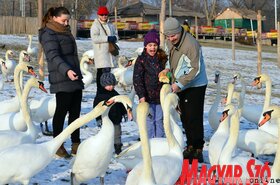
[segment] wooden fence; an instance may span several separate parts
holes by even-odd
[[[27,17],[7,16],[0,16],[0,34],[30,34],[37,35],[39,27],[38,26],[38,18],[36,17]],[[71,19],[69,24],[70,24],[72,33],[75,37],[76,36],[77,30],[77,20]]]

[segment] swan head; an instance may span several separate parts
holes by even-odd
[[[132,112],[132,102],[130,98],[126,95],[119,95],[115,96],[111,98],[105,102],[103,103],[107,106],[111,106],[115,103],[122,103],[127,111],[128,116],[129,120],[132,120],[133,117]]]
[[[280,107],[278,106],[271,106],[269,107],[264,111],[263,115],[263,119],[259,122],[258,126],[260,127],[266,123],[271,120],[280,118]]]
[[[37,75],[34,70],[32,66],[27,65],[26,68],[27,68],[27,72],[32,75],[32,76],[37,77]]]
[[[236,84],[237,80],[240,79],[241,79],[241,74],[239,73],[237,73],[233,75],[233,82],[231,83]]]
[[[23,50],[20,52],[19,59],[19,61],[26,62],[30,62],[31,60],[30,56],[27,51]]]
[[[0,62],[2,67],[7,70],[6,63],[2,58],[0,58]]]
[[[256,86],[260,84],[261,83],[262,83],[266,81],[270,81],[271,80],[269,76],[266,74],[262,74],[254,78],[253,83],[252,81],[252,86]]]
[[[27,82],[26,84],[30,84],[30,85],[39,89],[46,93],[47,93],[47,91],[44,86],[44,83],[36,78],[35,77],[31,77]]]
[[[14,54],[12,50],[7,50],[6,53],[8,56],[13,56],[13,54]]]
[[[228,104],[224,109],[221,116],[220,121],[221,122],[222,122],[227,118],[233,114],[236,110],[236,109],[233,104]]]
[[[217,83],[219,82],[220,76],[220,71],[216,70],[218,71],[215,71],[215,77],[214,82]]]

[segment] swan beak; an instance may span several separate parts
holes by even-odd
[[[28,67],[28,73],[34,76],[35,77],[37,77],[37,75],[34,71],[33,67],[29,66]]]
[[[252,83],[252,86],[257,86],[260,82],[260,77],[256,77],[256,79],[255,77]]]
[[[111,99],[107,101],[104,103],[108,106],[113,105],[111,104],[115,103],[115,100],[113,99]]]
[[[2,62],[2,66],[7,70],[6,63],[4,62]]]
[[[220,122],[224,121],[228,116],[228,113],[229,109],[228,109],[224,111],[223,110],[222,115],[220,119]]]
[[[125,68],[131,66],[132,64],[132,60],[129,60],[127,64],[126,63]]]
[[[127,110],[127,116],[129,121],[132,121],[133,119],[132,109],[129,107]]]
[[[232,84],[236,84],[237,78],[236,74],[233,78]]]
[[[214,83],[218,83],[219,79],[219,74],[215,74],[215,76]]]
[[[271,119],[271,114],[273,111],[274,110],[269,110],[271,111],[268,111],[264,113],[263,114],[263,119],[259,122],[258,126],[260,127],[266,123]]]
[[[87,63],[87,64],[92,65],[90,64],[94,64],[94,59],[90,58],[89,59]]]
[[[38,81],[39,85],[39,90],[40,88],[43,92],[48,93],[44,86],[44,83],[40,81]]]

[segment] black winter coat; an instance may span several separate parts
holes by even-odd
[[[122,103],[115,103],[111,108],[109,112],[109,117],[111,121],[112,121],[114,125],[117,125],[121,123],[122,119],[122,118],[127,112],[125,108]],[[95,98],[93,106],[95,107],[98,103],[104,100],[108,100],[112,97],[113,97],[120,94],[117,91],[113,90],[114,91],[109,91],[105,89],[103,93],[98,93]]]
[[[50,93],[65,92],[73,92],[77,90],[80,90],[84,88],[84,84],[82,80],[82,74],[80,69],[76,43],[74,38],[72,34],[68,34],[56,32],[46,27],[39,30],[39,42],[41,43],[44,50],[48,65],[49,78],[50,88]],[[71,69],[78,75],[79,79],[74,81],[73,81],[67,76],[67,71]]]
[[[160,92],[162,85],[162,84],[159,80],[158,76],[161,71],[165,68],[165,64],[167,60],[167,56],[164,52],[163,50],[159,49],[156,56],[152,57],[147,54],[145,50],[143,52],[137,59],[134,67],[133,78],[133,84],[137,95],[138,95],[139,99],[143,97],[145,97],[145,98],[148,103],[152,103],[159,104],[160,102]]]

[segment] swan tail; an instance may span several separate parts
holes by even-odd
[[[131,156],[136,154],[139,149],[140,145],[139,144],[141,143],[137,142],[139,143],[136,143],[130,146],[124,150],[118,155],[115,157],[117,158]]]

